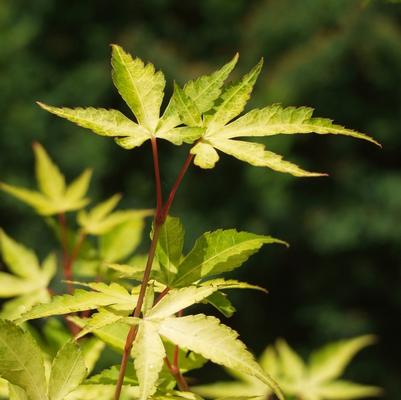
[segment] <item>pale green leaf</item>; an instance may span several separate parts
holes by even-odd
[[[175,101],[172,95],[166,107],[162,116],[159,120],[156,132],[156,136],[162,138],[169,132],[173,129],[181,124],[181,121],[177,110],[175,105]],[[177,144],[179,143],[174,143]]]
[[[144,226],[144,217],[139,215],[135,216],[133,213],[132,216],[129,220],[118,225],[113,229],[100,237],[99,244],[99,253],[102,260],[109,263],[113,263],[118,262],[124,259],[134,252],[141,240]]]
[[[259,362],[264,371],[268,372],[268,373],[274,377],[278,376],[281,372],[281,365],[279,361],[277,353],[274,348],[273,346],[268,346],[261,355],[259,359]]]
[[[39,262],[34,252],[11,238],[0,228],[0,241],[2,257],[9,270],[20,277],[30,279],[36,279],[40,273]]]
[[[154,133],[159,119],[159,115],[165,84],[164,74],[160,71],[156,72],[154,66],[150,63],[145,65],[139,58],[133,58],[120,47],[116,45],[112,45],[112,63],[113,71],[112,73],[113,81],[120,94],[132,111],[140,124],[147,128],[150,132]]]
[[[2,304],[2,308],[0,314],[0,318],[11,320],[15,320],[28,311],[35,305],[41,303],[46,303],[50,301],[50,294],[46,288],[41,288],[43,289],[38,289],[21,296],[17,297]]]
[[[307,133],[328,134],[337,134],[367,140],[379,145],[379,143],[367,135],[345,128],[339,125],[333,124],[331,120],[320,118],[312,118],[313,109],[308,107],[287,107],[285,108],[278,104],[276,104],[260,109],[255,109],[227,125],[218,132],[215,133],[214,137],[229,139],[237,137],[256,136],[268,136],[280,134],[303,134]]]
[[[86,169],[83,173],[76,178],[67,188],[65,192],[65,198],[68,203],[72,202],[76,202],[82,200],[86,194],[89,186],[92,175],[92,169]]]
[[[133,346],[132,353],[135,359],[134,364],[139,383],[139,400],[147,400],[156,390],[156,383],[163,365],[165,355],[166,355],[164,347],[158,332],[158,326],[150,321],[144,320],[139,326],[137,336]]]
[[[235,312],[236,310],[235,308],[225,294],[221,292],[218,291],[213,293],[205,299],[206,302],[210,304],[220,312],[226,317],[228,318],[232,316]]]
[[[191,387],[194,392],[203,397],[215,399],[221,398],[222,399],[226,399],[227,397],[231,397],[236,400],[238,397],[247,396],[252,397],[265,395],[266,390],[263,390],[263,387],[255,387],[255,386],[245,382],[217,382],[207,385],[203,385]]]
[[[219,103],[214,107],[215,113],[208,119],[207,126],[207,130],[206,135],[210,134],[218,130],[231,120],[241,113],[249,99],[254,85],[261,70],[263,63],[263,58],[250,72],[245,75],[237,82],[231,85],[223,91]]]
[[[39,214],[44,215],[50,215],[55,213],[54,207],[45,196],[38,192],[14,186],[4,183],[0,183],[0,189],[13,196],[34,208]]]
[[[311,355],[309,363],[309,373],[313,382],[320,382],[339,377],[353,357],[363,348],[376,342],[375,336],[371,335],[365,335],[356,338],[334,342],[318,350]]]
[[[116,385],[117,384],[120,369],[120,365],[116,365],[102,371],[96,375],[89,378],[84,384],[95,384]],[[136,372],[132,363],[128,363],[126,369],[124,380],[124,385],[133,385],[138,386],[138,380],[136,376]]]
[[[211,109],[215,101],[220,95],[222,86],[237,63],[239,55],[237,53],[230,62],[226,64],[220,69],[209,75],[205,75],[193,80],[192,80],[185,84],[184,89],[185,94],[192,99],[199,111],[203,113]]]
[[[37,279],[25,279],[19,278],[11,274],[4,272],[0,272],[0,296],[5,298],[10,297],[26,294],[41,288],[42,284],[41,280]]]
[[[293,349],[289,346],[285,340],[279,339],[276,344],[276,347],[278,354],[283,374],[285,374],[286,378],[293,380],[301,380],[306,375],[307,371],[306,367],[303,361]]]
[[[89,318],[85,320],[85,324],[82,330],[78,334],[75,338],[78,339],[86,335],[87,334],[119,321],[124,318],[123,316],[116,314],[105,309],[100,308],[97,313],[94,314]]]
[[[104,385],[98,384],[90,385],[86,384],[80,386],[73,392],[66,397],[65,400],[113,400],[114,396],[115,389],[115,385]],[[138,398],[138,388],[136,387],[124,386],[122,390],[121,399],[126,400],[130,400],[134,398]]]
[[[252,165],[262,167],[267,167],[276,171],[281,172],[288,173],[295,176],[302,177],[310,177],[325,176],[326,174],[305,171],[294,164],[290,162],[283,160],[282,156],[272,152],[265,150],[265,146],[262,144],[237,140],[221,139],[212,139],[210,142],[215,148],[238,159],[249,163]]]
[[[64,193],[65,189],[65,181],[64,177],[61,173],[57,166],[53,163],[49,156],[44,149],[39,143],[35,142],[33,148],[35,155],[35,171],[38,185],[42,193],[52,199],[57,200],[61,199]]]
[[[152,309],[146,316],[147,319],[157,320],[172,316],[174,314],[190,306],[203,300],[217,290],[217,288],[210,286],[198,287],[194,286],[190,286],[179,289],[171,289]]]
[[[194,164],[204,169],[209,169],[213,168],[219,159],[219,156],[217,152],[211,144],[203,142],[198,142],[191,148],[190,153],[195,155]]]
[[[75,123],[80,126],[91,130],[95,133],[102,136],[107,136],[129,141],[133,145],[129,148],[139,146],[151,137],[151,136],[145,128],[130,120],[118,110],[109,110],[101,108],[63,108],[52,107],[42,103],[37,103],[44,109],[58,116]]]
[[[180,120],[186,125],[190,127],[198,127],[202,126],[202,117],[200,112],[197,106],[193,100],[174,82],[174,91],[173,95],[174,105],[180,117]]]
[[[104,306],[117,305],[125,306],[127,309],[136,307],[137,295],[130,295],[121,291],[115,286],[117,284],[112,284],[113,287],[110,286],[109,290],[101,292],[92,292],[79,289],[75,290],[73,295],[65,295],[52,297],[51,303],[35,305],[31,310],[26,313],[25,312],[17,322],[20,323],[28,320],[46,317],[53,315],[58,315],[67,314],[80,311],[95,309]]]
[[[77,388],[86,377],[88,371],[85,364],[84,358],[80,349],[75,342],[69,341],[59,351],[53,361],[49,383],[49,400],[64,400],[67,395]]]
[[[9,397],[8,395],[9,400],[29,400],[26,393],[23,389],[18,386],[10,384],[9,385]]]
[[[204,75],[185,84],[183,91],[193,102],[201,113],[208,111],[213,105],[216,99],[220,96],[222,86],[238,60],[238,54],[236,54],[232,60],[217,71],[209,75]],[[204,131],[199,129],[196,136],[183,139],[182,135],[184,129],[186,133],[188,129],[197,129],[195,128],[175,128],[182,123],[175,105],[174,95],[172,96],[159,122],[156,136],[168,140],[177,145],[183,144],[181,142],[191,143],[198,138],[203,135]]]
[[[124,322],[118,322],[111,324],[95,330],[93,332],[99,339],[116,350],[122,352],[124,348],[127,336],[131,325]],[[78,327],[84,328],[86,323],[86,319],[78,318],[80,317],[71,316],[67,318],[75,323]]]
[[[104,218],[108,216],[117,205],[121,198],[121,194],[117,193],[106,200],[100,203],[94,207],[88,212],[84,211],[81,211],[78,216],[78,223],[87,229],[91,230],[92,226],[100,223]]]
[[[137,280],[140,280],[143,276],[145,266],[141,264],[137,265],[118,264],[116,263],[105,263],[104,265],[109,268],[115,271],[119,272],[119,277],[121,278],[126,277],[124,278],[129,278]]]
[[[22,329],[11,322],[6,320],[0,320],[0,376],[8,381],[12,384],[21,387],[26,393],[30,400],[47,400],[47,385],[45,375],[44,363],[41,351],[32,337],[28,332],[24,332]]]
[[[82,352],[85,362],[85,364],[88,370],[88,374],[92,372],[103,351],[105,347],[105,343],[104,343],[94,336],[90,338],[79,342],[81,347]]]
[[[216,363],[239,371],[255,377],[273,389],[279,399],[285,400],[278,386],[261,368],[242,342],[238,340],[238,334],[227,326],[220,324],[220,321],[216,318],[199,314],[194,316],[189,316],[177,318],[167,318],[160,323],[159,331],[161,335],[178,345],[198,353]]]
[[[205,277],[230,271],[242,265],[251,255],[255,253],[265,244],[277,243],[282,244],[287,244],[280,240],[267,236],[244,232],[239,232],[234,229],[224,230],[221,229],[213,232],[207,232],[200,237],[196,242],[193,248],[180,264],[178,273],[174,281],[174,286],[184,286]]]
[[[180,145],[184,143],[192,144],[194,142],[204,134],[206,128],[198,127],[193,127],[184,126],[180,127],[176,127],[164,133],[162,132],[158,132],[155,137],[166,140],[176,145]]]
[[[7,397],[8,395],[9,390],[8,387],[9,386],[8,382],[0,377],[0,398],[3,397]]]
[[[383,393],[382,389],[372,386],[362,385],[351,382],[339,380],[338,381],[325,383],[319,387],[318,392],[320,398],[330,400],[343,400],[360,399],[364,399],[368,397],[374,397],[381,396]]]
[[[179,218],[168,216],[165,221],[160,230],[158,243],[156,252],[159,263],[160,263],[161,271],[165,279],[165,282],[168,286],[172,281],[178,270],[178,266],[181,260],[184,242],[184,228]]]

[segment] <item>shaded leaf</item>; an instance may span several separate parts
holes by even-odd
[[[160,230],[158,243],[156,252],[158,261],[159,261],[161,271],[165,279],[165,282],[168,286],[172,281],[178,270],[178,266],[181,260],[184,242],[184,228],[179,218],[167,216],[166,220]]]

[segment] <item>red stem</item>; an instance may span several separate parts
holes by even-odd
[[[71,294],[73,291],[73,284],[70,282],[73,281],[73,264],[81,246],[85,235],[80,235],[80,236],[71,254],[69,254],[68,241],[68,230],[66,217],[64,213],[60,213],[58,216],[60,227],[60,237],[62,248],[63,255],[62,260],[64,278],[66,281],[67,293]],[[80,332],[80,328],[72,322],[66,319],[67,326],[73,336]]]
[[[173,364],[171,364],[167,356],[164,359],[166,365],[172,375],[173,375],[177,382],[178,388],[179,386],[180,391],[183,391],[188,392],[189,388],[187,383],[185,379],[181,373],[177,365]]]
[[[160,173],[158,154],[158,151],[157,142],[156,138],[152,137],[151,140],[153,158],[154,168],[155,179],[156,193],[156,218],[158,218],[162,209],[163,203],[161,184]]]
[[[194,156],[190,153],[183,165],[173,186],[166,203],[163,208],[162,194],[156,137],[151,139],[152,147],[152,152],[155,176],[156,196],[156,214],[154,220],[154,230],[147,261],[138,297],[138,302],[132,315],[137,318],[140,316],[143,303],[149,279],[158,241],[160,230],[167,216],[175,195],[186,172]],[[138,329],[138,325],[132,325],[127,336],[125,344],[119,373],[114,396],[114,400],[119,400],[124,380],[125,372],[133,344],[137,334]],[[188,391],[188,386],[178,368],[178,372],[174,370],[174,375],[181,390]]]
[[[169,212],[171,206],[175,197],[177,191],[187,170],[191,163],[194,156],[193,154],[189,153],[180,171],[179,172],[178,176],[170,192],[168,199],[165,204],[163,208],[162,213],[163,221],[166,218]]]

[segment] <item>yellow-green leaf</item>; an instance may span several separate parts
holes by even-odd
[[[42,193],[54,200],[60,200],[64,194],[65,188],[65,180],[58,167],[52,161],[47,153],[44,149],[39,143],[35,142],[33,148],[35,155],[36,162],[35,163],[35,169],[38,185]]]
[[[162,102],[165,83],[164,74],[160,71],[156,72],[152,64],[146,64],[138,58],[134,58],[117,45],[112,45],[112,65],[113,69],[112,73],[113,81],[120,94],[130,108],[137,119],[138,123],[146,128],[153,134],[155,131],[159,118],[160,107]]]

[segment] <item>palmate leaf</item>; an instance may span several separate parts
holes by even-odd
[[[24,390],[30,400],[48,400],[47,395],[47,385],[46,381],[43,357],[39,347],[28,332],[24,332],[22,329],[11,322],[6,320],[0,320],[0,376],[8,381],[12,384],[18,386]]]
[[[80,209],[90,202],[85,196],[87,191],[92,173],[90,169],[86,170],[79,176],[68,186],[66,186],[65,179],[58,168],[50,158],[44,149],[38,142],[33,145],[35,156],[35,168],[38,185],[40,191],[34,191],[18,187],[3,183],[0,183],[0,189],[24,202],[34,208],[40,215],[52,215]]]
[[[351,382],[336,379],[340,375],[355,353],[365,346],[372,343],[373,337],[369,335],[359,337],[330,344],[318,350],[312,354],[310,361],[306,364],[283,339],[278,340],[275,346],[268,346],[260,357],[259,362],[263,370],[269,372],[279,383],[286,396],[308,400],[349,400],[377,396],[382,393],[381,389],[373,386],[361,385]],[[261,396],[266,399],[272,393],[258,381],[231,369],[227,371],[241,381],[229,382],[220,382],[210,385],[205,385],[192,388],[195,392],[207,397],[222,397],[222,391],[226,390],[228,396],[234,395],[231,390],[237,389],[238,394],[246,394],[250,396]],[[318,365],[322,367],[323,375],[319,370]]]
[[[13,273],[0,272],[0,297],[17,297],[3,304],[0,314],[0,318],[11,319],[15,319],[28,310],[35,304],[48,301],[50,297],[47,291],[47,288],[56,271],[57,262],[55,256],[51,253],[39,266],[39,261],[32,250],[17,242],[6,234],[4,231],[0,230],[0,247],[3,260],[8,268]]]
[[[178,272],[173,282],[174,287],[185,286],[202,278],[230,271],[238,267],[247,260],[250,256],[258,251],[264,244],[276,243],[287,245],[283,241],[267,236],[244,232],[239,232],[233,229],[227,230],[219,230],[203,234],[196,242],[193,248],[182,261],[178,268]]]
[[[38,259],[33,251],[27,248],[14,240],[1,229],[0,230],[0,246],[3,259],[10,271],[21,278],[36,279],[41,273]]]
[[[67,395],[76,389],[86,377],[87,373],[88,373],[83,356],[80,349],[76,343],[69,341],[59,351],[53,361],[49,382],[49,400],[64,400],[66,395]]]
[[[152,210],[132,210],[112,211],[117,205],[121,198],[121,194],[115,194],[108,199],[100,203],[89,211],[82,210],[78,213],[77,220],[78,223],[82,228],[85,233],[93,235],[103,235],[109,232],[122,223],[135,220],[139,224],[143,222],[143,218],[153,214]]]
[[[217,318],[200,314],[177,318],[167,318],[160,323],[159,332],[162,336],[168,339],[172,342],[187,349],[191,350],[218,364],[237,370],[254,377],[273,389],[279,399],[284,400],[282,393],[275,381],[270,376],[265,373],[247,350],[244,344],[238,340],[238,334],[227,326],[221,324]]]

